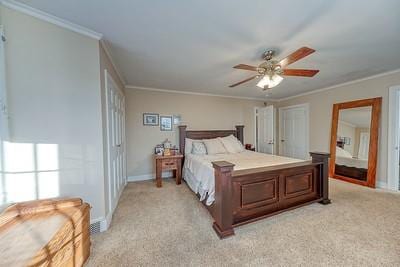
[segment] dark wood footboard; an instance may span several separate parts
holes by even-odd
[[[220,238],[224,238],[234,234],[234,227],[267,217],[288,210],[319,201],[322,205],[331,203],[328,196],[328,162],[329,154],[325,153],[309,153],[312,157],[312,161],[245,170],[233,171],[234,165],[225,161],[212,162],[215,170],[215,201],[212,208],[212,215],[215,221],[212,226]]]
[[[267,217],[281,212],[315,202],[323,204],[330,204],[328,189],[328,165],[329,153],[310,153],[312,160],[304,162],[245,170],[234,171],[234,164],[224,161],[213,162],[215,173],[215,202],[210,206],[206,206],[214,219],[213,228],[221,239],[234,234],[234,227]],[[243,144],[243,125],[237,125],[235,130],[194,130],[187,131],[187,125],[180,125],[179,130],[179,142],[181,154],[185,154],[185,138],[196,139],[205,139],[235,135]]]
[[[359,168],[347,166],[343,165],[335,164],[335,174],[339,176],[349,177],[350,178],[356,179],[362,181],[367,181],[368,169],[363,168]]]

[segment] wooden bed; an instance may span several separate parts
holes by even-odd
[[[344,165],[335,164],[335,174],[341,176],[347,177],[363,181],[367,181],[367,179],[368,169],[362,168],[353,167]]]
[[[234,164],[224,161],[213,162],[215,173],[215,202],[210,206],[206,206],[214,219],[213,228],[220,238],[225,238],[234,234],[234,227],[248,223],[292,209],[316,202],[323,204],[329,204],[330,200],[328,196],[328,165],[329,153],[310,152],[312,160],[303,162],[274,166],[234,171]],[[181,153],[185,156],[185,138],[196,139],[207,139],[234,135],[243,143],[243,126],[236,126],[236,130],[187,131],[187,126],[179,126],[179,140]]]

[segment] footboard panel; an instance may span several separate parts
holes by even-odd
[[[233,186],[232,202],[233,220],[233,225],[249,220],[296,206],[312,201],[318,201],[321,197],[321,192],[319,184],[320,177],[319,164],[310,163],[306,164],[308,165],[272,171],[258,172],[251,174],[237,175],[233,174],[232,180]]]
[[[329,154],[316,152],[311,152],[312,161],[308,161],[260,168],[240,170],[234,171],[234,164],[224,161],[213,162],[213,166],[215,171],[215,200],[212,214],[215,220],[213,227],[220,238],[224,238],[234,234],[234,227],[260,219],[291,209],[315,202],[326,204],[330,204],[329,193],[328,164]]]

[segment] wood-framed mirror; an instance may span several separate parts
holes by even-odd
[[[365,186],[375,188],[379,126],[382,98],[376,98],[366,99],[334,104],[333,106],[330,149],[331,157],[329,173],[330,177]]]

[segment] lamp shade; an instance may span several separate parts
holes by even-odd
[[[274,75],[266,75],[258,82],[257,86],[264,89],[265,88],[272,88],[278,85],[283,79],[282,77],[276,74],[272,74]]]

